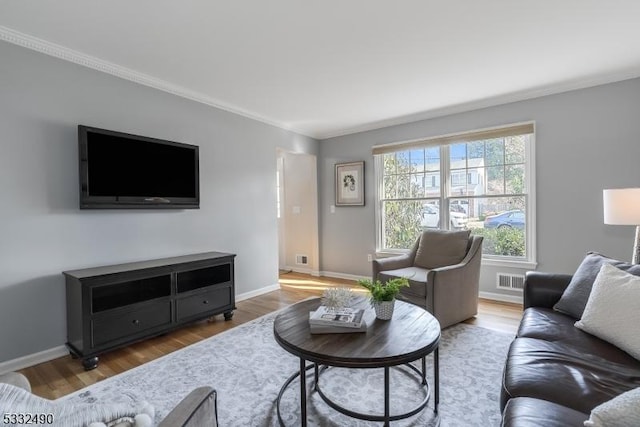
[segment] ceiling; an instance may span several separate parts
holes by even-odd
[[[9,41],[310,136],[321,139],[401,123],[640,76],[640,3],[636,0],[543,0],[524,2],[509,0],[398,0],[235,0],[231,1],[197,0],[18,0],[0,2],[0,40]]]

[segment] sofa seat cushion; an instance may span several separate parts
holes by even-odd
[[[550,401],[587,414],[596,406],[640,385],[640,362],[617,363],[564,342],[522,337],[514,340],[509,350],[503,378],[502,402],[503,406],[508,399],[516,397],[530,397]]]
[[[409,282],[409,288],[403,288],[401,292],[421,297],[426,297],[426,287],[427,277],[429,270],[419,267],[408,267],[405,268],[380,272],[378,276],[380,280],[384,283],[391,279],[399,277],[407,278]]]
[[[549,427],[571,427],[582,426],[584,422],[589,418],[589,415],[545,400],[524,397],[509,399],[503,413],[503,422],[502,427],[538,427],[542,426]]]
[[[531,307],[525,310],[518,330],[517,337],[534,338],[554,342],[560,342],[570,347],[575,347],[589,354],[596,354],[600,357],[609,361],[634,366],[640,363],[628,354],[615,346],[590,334],[585,332],[574,326],[575,319],[548,308]]]

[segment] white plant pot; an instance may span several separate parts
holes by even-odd
[[[373,304],[376,315],[377,318],[383,320],[390,320],[392,317],[394,309],[395,299],[391,301],[375,301]]]

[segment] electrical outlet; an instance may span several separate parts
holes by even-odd
[[[372,262],[373,258],[372,254],[367,254],[367,260],[368,262]]]

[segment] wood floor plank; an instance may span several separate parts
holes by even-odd
[[[359,292],[365,292],[354,281],[343,279],[320,277],[288,272],[280,275],[280,289],[263,295],[237,302],[237,308],[231,321],[225,321],[221,315],[189,325],[161,336],[152,338],[102,355],[97,368],[90,371],[84,371],[79,360],[67,356],[24,369],[20,371],[30,380],[34,394],[51,399],[55,399],[185,347],[196,342],[200,341],[312,296],[320,296],[326,287],[339,286],[347,286]],[[480,299],[478,316],[465,322],[490,329],[515,334],[522,314],[522,305]]]

